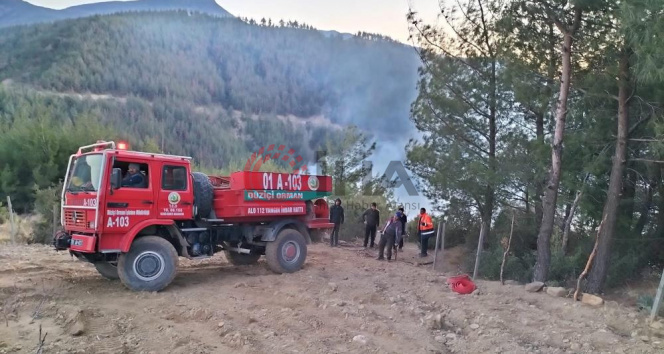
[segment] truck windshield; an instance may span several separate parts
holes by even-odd
[[[98,191],[101,179],[103,155],[101,154],[92,154],[78,157],[74,162],[68,181],[67,191],[73,192],[78,191]]]

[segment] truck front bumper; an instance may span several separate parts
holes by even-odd
[[[89,253],[95,253],[96,243],[96,237],[94,236],[78,234],[69,234],[64,231],[59,231],[54,237],[53,241],[53,245],[56,250],[69,250],[74,252]]]

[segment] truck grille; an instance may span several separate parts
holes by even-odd
[[[86,228],[86,216],[85,211],[75,210],[65,210],[65,226],[76,227],[81,227]]]

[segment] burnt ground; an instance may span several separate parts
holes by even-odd
[[[654,328],[660,324],[648,325],[644,314],[610,301],[598,308],[541,293],[529,293],[520,285],[501,285],[496,282],[478,281],[479,295],[457,295],[446,286],[446,276],[456,275],[453,264],[447,264],[445,274],[434,273],[429,265],[418,265],[416,245],[409,244],[396,262],[378,262],[375,251],[347,244],[333,249],[323,243],[310,246],[306,267],[295,274],[278,275],[269,271],[263,259],[258,265],[238,267],[230,265],[222,254],[203,261],[180,260],[180,272],[171,286],[159,293],[137,293],[129,291],[118,281],[110,281],[99,276],[91,265],[73,259],[65,252],[58,253],[47,246],[0,246],[0,353],[37,353],[40,324],[46,335],[42,353],[377,353],[664,353],[664,330]],[[445,259],[455,259],[451,253]]]

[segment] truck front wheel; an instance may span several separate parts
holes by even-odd
[[[96,269],[103,277],[111,280],[115,280],[119,279],[119,276],[117,266],[108,262],[95,262],[94,265]]]
[[[307,248],[306,241],[302,234],[296,230],[292,229],[282,229],[279,233],[274,241],[267,243],[265,252],[267,263],[271,270],[277,273],[292,273],[300,270],[305,261],[307,253]]]
[[[154,236],[146,236],[137,239],[133,242],[128,253],[120,255],[118,259],[118,273],[121,281],[128,288],[135,291],[160,291],[169,285],[176,275],[178,263],[178,256],[174,247],[166,240],[160,237]]]

